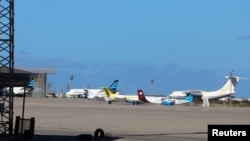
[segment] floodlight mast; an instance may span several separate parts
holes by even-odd
[[[3,76],[0,81],[1,86],[8,85],[10,88],[9,92],[11,92],[7,95],[3,95],[1,92],[0,94],[0,114],[1,119],[0,120],[0,134],[11,135],[13,134],[13,87],[14,65],[14,0],[0,0],[0,67],[1,69],[6,68],[6,75]]]

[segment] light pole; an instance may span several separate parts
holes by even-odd
[[[154,83],[153,85],[154,81],[153,79],[150,81],[151,85],[151,95],[155,94],[154,93]]]
[[[68,88],[68,92],[71,88],[72,86],[72,81],[74,77],[72,76],[74,75],[70,75],[70,80],[67,90]]]

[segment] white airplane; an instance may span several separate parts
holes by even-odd
[[[134,104],[132,105],[136,105],[140,103],[142,102],[139,100],[137,95],[125,95],[121,94],[118,92],[112,92],[109,88],[103,87],[104,95],[104,100],[107,101],[110,105],[113,102],[126,102]]]
[[[185,98],[179,98],[181,99],[174,98],[153,96],[145,96],[143,90],[139,89],[138,90],[138,96],[139,100],[144,102],[146,103],[150,103],[164,105],[164,106],[175,105],[187,103],[191,103],[193,100],[193,96],[191,94],[187,94]]]
[[[64,96],[69,97],[76,97],[81,98],[79,97],[83,98],[82,97],[89,99],[94,99],[103,97],[104,93],[103,94],[103,90],[102,88],[98,89],[93,89],[86,88],[82,89],[72,89],[64,94],[66,95]],[[112,84],[111,84],[109,88],[110,90],[116,92],[117,90],[119,80],[118,82],[118,80],[114,80]]]
[[[232,73],[230,73],[230,76],[226,76],[228,79],[225,83],[220,89],[213,91],[194,90],[179,91],[175,93],[170,94],[169,96],[172,97],[182,97],[189,93],[195,96],[201,97],[201,98],[203,101],[203,107],[209,107],[209,99],[217,99],[230,96],[234,94],[235,93],[235,89],[236,85],[241,77],[237,77],[232,75]]]
[[[26,95],[30,93],[30,90],[28,89],[23,88],[25,87],[13,87],[13,92],[14,96],[22,96],[24,93]],[[9,87],[7,87],[2,90],[2,91],[6,93],[7,95],[9,92]]]
[[[218,99],[221,101],[226,101],[224,102],[231,101],[239,101],[240,102],[248,99],[240,98],[239,98],[228,96],[229,97],[225,97]]]
[[[32,80],[31,79],[28,85],[29,86],[23,87],[13,87],[13,95],[16,96],[23,96],[25,94],[26,95],[31,94],[31,93],[34,88],[34,83],[35,83],[33,79]],[[3,88],[2,92],[6,94],[9,94],[9,87],[4,87],[6,88]]]
[[[138,88],[137,95],[138,93],[138,98],[141,102],[142,101],[146,103],[161,104],[164,99],[168,99],[170,97],[155,96],[145,96],[143,90],[139,89]]]
[[[103,96],[103,91],[100,87],[100,89],[93,89],[85,88],[84,91],[85,89],[86,98],[90,100],[91,99],[102,98]]]
[[[85,90],[83,89],[72,89],[67,92],[65,94],[66,97],[76,97],[74,98],[79,97],[77,98],[81,97],[85,97],[86,93],[85,95]]]
[[[86,96],[87,99],[92,99],[103,98],[104,96],[104,92],[102,88],[98,89],[89,89],[85,88]],[[119,80],[114,80],[112,84],[108,87],[109,90],[115,93],[118,92],[117,89]]]

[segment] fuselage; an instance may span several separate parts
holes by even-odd
[[[85,89],[86,91],[87,99],[94,99],[99,98],[103,98],[104,93],[102,89]]]
[[[80,96],[85,95],[85,90],[83,89],[72,89],[67,92],[65,94],[66,97],[76,97]]]
[[[13,93],[14,95],[18,95],[29,94],[30,92],[30,90],[28,89],[23,88],[25,87],[13,87]],[[4,92],[8,94],[9,92],[9,87],[5,87],[3,90]]]

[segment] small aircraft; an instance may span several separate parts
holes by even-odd
[[[99,88],[101,89],[93,89],[85,88],[83,89],[72,89],[65,93],[65,96],[68,97],[76,97],[81,98],[94,99],[103,97],[103,89]],[[117,90],[119,80],[118,82],[118,80],[114,80],[110,86],[109,87],[110,90],[116,92]]]
[[[174,92],[168,96],[173,97],[182,97],[189,93],[196,97],[201,97],[201,98],[203,101],[202,107],[209,107],[209,99],[217,99],[225,97],[231,96],[235,93],[235,89],[236,85],[241,77],[239,77],[233,76],[232,71],[229,76],[227,76],[225,77],[229,79],[225,82],[225,83],[220,89],[213,91],[195,90],[190,90]]]
[[[150,103],[164,105],[166,106],[173,105],[188,103],[191,103],[193,100],[193,96],[191,94],[187,94],[186,98],[181,98],[179,99],[166,97],[154,96],[145,96],[143,90],[139,89],[138,90],[138,96],[139,100],[144,102],[146,103]]]
[[[104,95],[105,102],[106,100],[110,105],[113,102],[126,102],[134,104],[132,105],[136,105],[140,103],[142,102],[139,99],[138,101],[138,96],[136,95],[123,95],[118,92],[112,92],[109,88],[103,87]]]

